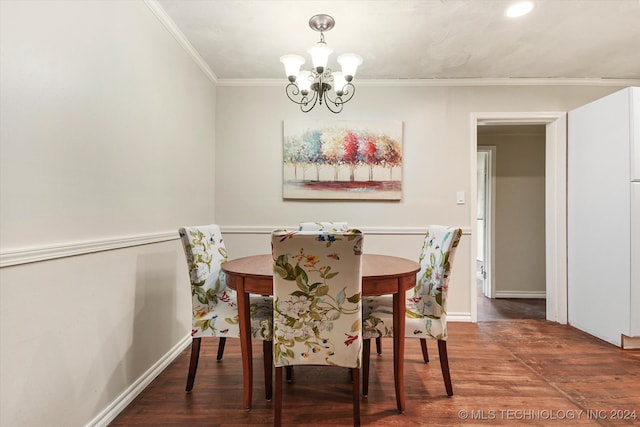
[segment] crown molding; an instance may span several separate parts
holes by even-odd
[[[640,79],[613,79],[591,78],[578,79],[574,78],[452,78],[448,79],[360,79],[354,81],[357,86],[368,87],[414,87],[418,86],[435,87],[502,86],[618,86],[622,87],[635,86],[640,86]],[[269,86],[283,86],[288,82],[284,79],[217,79],[217,86],[237,87],[242,86],[246,87]]]
[[[146,5],[154,14],[176,40],[179,44],[192,58],[208,78],[216,85],[218,84],[218,78],[205,61],[191,44],[186,37],[156,0],[143,0]]]

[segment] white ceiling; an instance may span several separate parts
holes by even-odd
[[[292,52],[306,57],[309,68],[310,60],[305,50],[319,40],[319,34],[308,27],[308,20],[313,14],[324,13],[334,16],[336,27],[325,34],[326,42],[335,49],[328,66],[337,69],[336,56],[346,52],[356,52],[365,59],[355,79],[529,78],[598,79],[640,79],[640,0],[534,0],[536,7],[529,15],[514,19],[505,17],[505,8],[514,1],[500,0],[354,0],[332,1],[304,0],[156,0],[208,65],[218,79],[286,79],[279,56]]]

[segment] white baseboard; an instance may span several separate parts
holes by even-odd
[[[539,299],[546,299],[546,291],[496,291],[495,298],[516,298]]]
[[[472,322],[471,313],[466,312],[462,312],[454,313],[450,312],[448,313],[447,314],[447,321],[450,322]]]
[[[101,427],[106,426],[112,421],[170,364],[191,344],[192,340],[189,333],[170,350],[119,396],[93,419],[85,426],[90,427]]]
[[[621,348],[625,350],[640,350],[640,336],[629,336],[622,334],[621,335]]]

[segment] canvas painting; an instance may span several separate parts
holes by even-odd
[[[284,125],[283,164],[283,197],[287,199],[356,199],[401,200],[402,191],[402,121],[335,121],[285,120]]]

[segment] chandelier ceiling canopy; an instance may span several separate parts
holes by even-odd
[[[286,93],[290,100],[299,105],[302,112],[307,112],[314,108],[316,104],[325,104],[328,109],[334,113],[342,111],[343,105],[351,99],[355,92],[355,87],[352,82],[358,67],[363,61],[361,56],[353,53],[348,53],[338,56],[337,61],[341,66],[341,71],[333,71],[327,67],[328,58],[334,50],[325,43],[324,32],[331,30],[335,25],[335,21],[331,16],[324,14],[319,14],[311,17],[308,25],[314,30],[320,32],[320,41],[306,51],[311,55],[313,67],[309,70],[300,70],[301,66],[305,63],[305,59],[300,55],[290,54],[282,56],[280,60],[284,65],[286,74],[289,82],[285,89]]]

